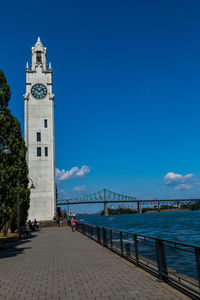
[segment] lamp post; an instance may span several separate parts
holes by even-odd
[[[17,226],[18,234],[20,234],[20,184],[24,181],[28,179],[30,182],[31,180],[31,184],[30,189],[34,189],[35,187],[33,183],[32,179],[27,177],[28,178],[24,178],[19,181],[18,179],[18,186],[17,201],[17,213],[18,217],[17,222]]]
[[[1,135],[0,137],[0,140],[4,141],[2,142],[4,143],[0,143],[0,149],[4,155],[8,155],[12,154],[11,150],[9,149],[6,143],[5,137],[4,139]]]

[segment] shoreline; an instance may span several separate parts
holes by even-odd
[[[189,209],[178,209],[174,208],[172,209],[162,209],[159,211],[155,209],[156,210],[151,210],[144,212],[143,213],[143,214],[148,213],[152,213],[167,212],[171,212],[186,211],[193,211]]]

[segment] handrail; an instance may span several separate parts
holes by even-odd
[[[102,228],[107,228],[105,229],[114,231],[118,232],[121,232],[127,234],[137,234],[135,235],[139,236],[152,239],[155,240],[160,239],[164,242],[170,243],[178,245],[181,245],[186,247],[190,247],[196,249],[196,248],[200,250],[200,246],[193,245],[189,244],[181,243],[182,242],[168,240],[158,237],[154,237],[140,234],[126,231],[121,230],[108,227],[103,227],[105,226],[97,225]],[[93,224],[80,222],[78,221],[79,224],[84,224],[92,226],[96,226]]]
[[[155,276],[161,281],[163,281],[177,288],[188,295],[193,299],[200,299],[200,247],[195,245],[191,245],[165,239],[158,237],[154,237],[116,229],[76,221],[77,226],[77,230],[114,252],[133,263],[149,272]],[[170,261],[171,265],[169,266],[168,258],[172,258],[177,262],[175,256],[185,252],[191,253],[183,257],[191,258],[193,254],[196,262],[196,271],[194,270],[195,265],[190,261],[188,270],[181,268],[181,259],[180,261],[180,265],[175,264]],[[68,224],[70,225],[72,221],[68,220]],[[188,248],[186,250],[182,247]],[[192,274],[194,278],[190,277]]]

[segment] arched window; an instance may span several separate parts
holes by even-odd
[[[41,51],[37,51],[36,54],[36,61],[37,63],[41,63],[42,61]]]

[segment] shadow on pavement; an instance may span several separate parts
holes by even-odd
[[[18,246],[24,245],[28,243],[34,238],[38,235],[35,234],[30,237],[32,238],[28,238],[20,239],[14,242],[10,242],[1,247],[0,248],[0,259],[10,257],[17,256],[15,255],[21,254],[23,253],[25,249],[29,249],[32,247],[19,247],[18,249]]]

